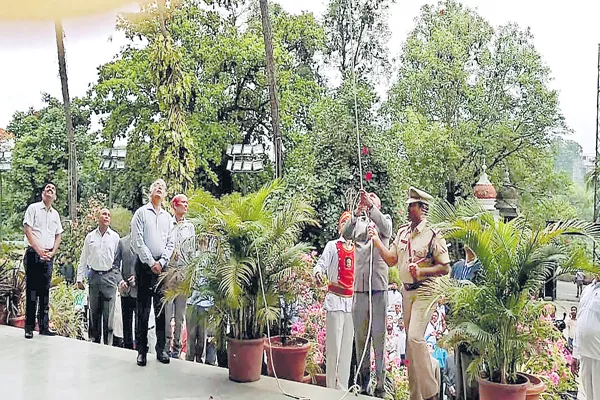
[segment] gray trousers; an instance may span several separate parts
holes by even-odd
[[[182,295],[176,298],[165,306],[166,333],[167,347],[172,343],[172,354],[178,357],[181,352],[181,336],[183,321],[185,313],[187,297]],[[174,318],[175,323],[174,330],[171,330],[171,320]]]
[[[90,314],[89,329],[90,339],[95,343],[100,343],[103,336],[103,343],[107,345],[112,345],[114,316],[116,293],[116,273],[113,271],[101,275],[91,270],[89,281],[89,300]]]
[[[187,306],[186,317],[187,344],[186,349],[186,360],[191,361],[202,362],[202,358],[207,340],[207,315],[206,310],[200,307],[191,306]],[[206,347],[206,352],[205,363],[207,364],[216,365],[216,349],[213,343],[209,343]]]
[[[385,348],[386,332],[387,291],[373,291],[372,298],[372,318],[371,335],[367,337],[370,309],[368,293],[355,292],[353,304],[353,318],[357,365],[360,361],[366,345],[366,354],[362,364],[358,367],[361,380],[361,387],[365,392],[369,386],[370,376],[370,347],[373,346],[375,358],[377,384],[376,389],[379,391],[384,390],[385,378],[384,350]]]

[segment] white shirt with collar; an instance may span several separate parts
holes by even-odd
[[[53,248],[56,236],[64,231],[60,219],[58,212],[52,207],[47,209],[44,203],[41,201],[30,205],[29,205],[25,213],[23,222],[23,226],[27,225],[31,227],[33,236],[37,239],[39,246],[43,249],[49,250]],[[25,234],[25,239],[24,239],[26,246],[31,246]]]
[[[191,257],[196,253],[196,242],[193,238],[195,237],[195,227],[191,222],[184,218],[179,222],[173,217],[173,227],[171,233],[171,238],[174,247],[172,259],[171,261],[173,265],[178,266],[182,265]]]
[[[111,270],[120,239],[119,235],[108,227],[103,236],[98,227],[87,234],[85,240],[77,272],[77,282],[82,282],[90,269],[105,272]]]
[[[328,242],[321,256],[313,269],[313,275],[319,273],[324,274],[328,278],[330,282],[338,283],[338,255],[336,245],[337,242],[345,242],[345,239],[339,237],[339,239]],[[324,309],[331,312],[335,311],[352,312],[353,297],[342,297],[330,292],[327,292],[324,303]]]
[[[151,267],[157,259],[164,269],[171,258],[174,246],[171,234],[171,229],[173,225],[173,218],[167,211],[160,207],[158,213],[154,208],[151,202],[137,209],[131,221],[131,231],[132,249],[138,256],[141,262]]]
[[[575,358],[585,357],[600,361],[600,282],[596,281],[586,287],[582,293],[577,318],[576,332],[573,345],[574,349],[573,354]]]

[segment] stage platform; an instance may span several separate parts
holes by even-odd
[[[224,400],[228,399],[251,400],[281,400],[290,398],[280,393],[275,379],[263,376],[257,383],[240,384],[229,381],[227,369],[173,359],[169,365],[160,364],[153,353],[148,355],[148,365],[144,368],[136,366],[136,352],[67,338],[39,336],[36,331],[32,340],[24,339],[24,330],[0,325],[0,398],[13,400],[20,399],[35,400],[39,399],[134,400]],[[344,393],[312,385],[281,381],[282,387],[291,394],[314,400],[338,400]],[[373,399],[365,396],[355,396],[350,394],[344,399]]]

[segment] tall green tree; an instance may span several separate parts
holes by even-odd
[[[41,187],[46,180],[53,180],[57,186],[58,200],[55,206],[62,216],[67,216],[68,164],[69,156],[63,103],[47,94],[43,94],[44,107],[38,110],[32,108],[24,112],[16,112],[6,129],[15,135],[15,142],[11,172],[8,175],[8,199],[9,209],[14,227],[19,227],[23,213],[30,203],[40,199]],[[86,197],[95,191],[88,183],[98,179],[100,172],[98,172],[99,158],[96,134],[90,131],[90,112],[87,108],[85,102],[80,99],[74,99],[71,105],[71,114],[74,130],[75,144],[79,150],[77,163],[81,168],[79,190],[79,197]]]
[[[494,28],[475,11],[454,1],[444,1],[434,5],[424,6],[402,50],[397,81],[391,89],[386,109],[391,126],[390,137],[398,147],[404,147],[406,157],[403,166],[411,181],[452,202],[471,193],[471,186],[478,180],[484,160],[497,183],[507,167],[517,175],[537,175],[539,161],[554,160],[549,146],[557,136],[567,131],[559,108],[557,92],[549,87],[551,79],[550,71],[535,48],[530,30],[511,24]]]
[[[228,144],[259,142],[270,146],[271,128],[269,118],[264,49],[259,12],[255,4],[248,9],[246,2],[226,2],[219,7],[212,7],[212,2],[199,0],[183,0],[173,3],[165,10],[169,33],[177,46],[180,57],[180,66],[189,95],[189,101],[183,109],[186,124],[193,142],[193,154],[198,164],[193,175],[194,184],[205,188],[216,194],[227,193],[246,184],[247,177],[233,177],[225,168],[227,160],[224,154]],[[157,116],[162,114],[152,67],[151,44],[161,36],[156,7],[147,6],[135,13],[122,14],[117,25],[130,41],[113,61],[100,67],[98,81],[90,91],[94,111],[101,114],[104,138],[109,142],[126,137],[128,145],[128,178],[121,186],[134,184],[138,189],[121,192],[130,197],[121,203],[136,205],[140,200],[142,188],[150,179],[146,165],[136,160],[149,160],[151,149],[149,145]],[[320,95],[321,88],[314,55],[324,44],[323,31],[312,14],[291,15],[285,12],[277,5],[271,5],[271,11],[281,113],[281,120],[286,151],[293,151],[297,138],[306,132],[308,108]],[[260,186],[266,176],[249,179]]]

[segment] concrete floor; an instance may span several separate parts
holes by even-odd
[[[169,365],[160,364],[152,355],[148,354],[148,365],[142,369],[135,364],[136,352],[62,337],[44,337],[34,333],[34,339],[26,340],[22,329],[0,325],[0,398],[13,400],[20,399],[34,400],[41,399],[89,399],[116,400],[120,399],[169,400],[224,400],[228,399],[261,400],[290,399],[281,393],[274,378],[263,377],[256,383],[239,384],[228,380],[228,370],[180,360],[172,360]],[[339,400],[344,392],[294,382],[281,381],[282,388],[294,395],[314,400]],[[348,395],[345,399],[370,399],[370,397]]]

